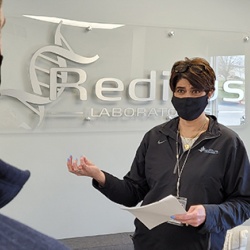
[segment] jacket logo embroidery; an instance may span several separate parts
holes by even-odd
[[[218,150],[210,149],[206,149],[204,146],[199,149],[198,150],[199,152],[211,154],[217,154],[220,152]]]
[[[167,141],[165,140],[158,140],[158,144],[162,144],[163,143]]]

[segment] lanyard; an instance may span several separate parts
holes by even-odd
[[[178,144],[179,135],[179,131],[177,131],[176,138],[176,164],[174,169],[174,173],[175,175],[177,171],[177,175],[178,175],[176,187],[177,191],[177,198],[181,197],[180,196],[180,186],[181,176],[187,161],[192,147],[189,148],[187,152],[187,154],[181,167],[180,164],[180,160],[181,160],[183,156],[186,151],[181,154],[181,157],[180,155],[179,142]]]
[[[180,136],[180,132],[181,131],[177,130],[176,137],[176,164],[174,168],[174,172],[172,173],[176,174],[176,171],[178,175],[176,187],[177,189],[177,198],[179,198],[180,191],[180,187],[181,177],[183,171],[186,163],[188,159],[192,146],[189,147],[187,151],[184,151],[180,157],[180,153],[181,149],[179,149],[179,143],[178,143]],[[199,131],[195,137],[192,138],[194,138],[199,137],[203,130],[205,126],[209,121],[208,118],[206,118],[204,123],[199,130]],[[187,152],[186,156],[183,162],[182,166],[180,166],[180,161],[185,153],[186,152]]]

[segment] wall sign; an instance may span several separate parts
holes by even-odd
[[[64,25],[60,21],[55,30],[53,44],[41,47],[32,55],[29,65],[29,78],[32,91],[10,88],[0,88],[1,97],[10,98],[23,105],[31,112],[30,121],[19,121],[18,126],[13,126],[14,130],[39,131],[69,131],[73,130],[86,131],[93,129],[100,130],[118,125],[123,129],[124,121],[127,129],[137,129],[145,122],[150,126],[154,123],[158,124],[174,117],[176,113],[171,104],[171,92],[169,88],[169,71],[173,63],[185,57],[203,56],[208,59],[217,71],[217,87],[214,95],[207,108],[207,112],[218,116],[221,111],[224,116],[226,112],[235,112],[235,105],[239,114],[236,124],[227,124],[227,118],[222,118],[227,125],[241,125],[245,120],[244,89],[245,70],[244,56],[233,56],[235,61],[238,57],[238,64],[235,63],[228,75],[223,78],[222,73],[226,66],[232,66],[230,62],[222,68],[223,59],[227,59],[232,56],[216,56],[208,54],[198,55],[193,50],[188,56],[185,46],[177,52],[176,60],[174,55],[170,60],[166,58],[172,47],[178,47],[178,43],[173,44],[171,40],[176,38],[166,34],[165,28],[139,27],[121,27],[118,31],[114,30],[109,34],[87,30],[95,33],[91,36],[89,32],[85,37],[90,36],[80,50],[85,46],[84,52],[77,52],[69,43],[70,35],[67,39],[62,31]],[[150,42],[153,37],[159,37],[162,47],[151,46]],[[103,37],[104,48],[92,42]],[[204,34],[194,33],[200,39],[204,39]],[[70,34],[70,30],[67,26],[66,35]],[[225,103],[230,107],[225,112]],[[72,121],[78,120],[76,124],[72,125]],[[97,53],[89,55],[95,49]],[[108,77],[105,71],[108,67]],[[11,126],[8,126],[8,131],[11,131]],[[178,32],[185,33],[185,29]],[[75,40],[78,36],[72,36]],[[92,125],[86,125],[87,121]],[[112,51],[114,44],[116,48]],[[123,40],[119,40],[120,35]],[[119,44],[123,41],[124,45]]]

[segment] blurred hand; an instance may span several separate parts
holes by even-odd
[[[73,158],[74,157],[70,156],[67,161],[67,165],[69,172],[70,172],[78,176],[87,176],[92,178],[96,180],[100,185],[104,186],[105,182],[105,176],[103,172],[94,164],[91,162],[85,157],[82,157],[81,156],[79,164],[77,159],[73,160]]]
[[[191,206],[187,212],[188,213],[182,214],[178,214],[173,216],[174,219],[184,224],[189,225],[196,227],[197,227],[204,223],[206,219],[206,212],[204,206],[200,205],[194,205],[196,206]]]

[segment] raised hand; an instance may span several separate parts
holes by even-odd
[[[100,185],[104,186],[105,182],[105,176],[103,172],[94,164],[91,162],[85,157],[82,157],[81,156],[79,164],[77,159],[73,160],[73,158],[74,157],[70,156],[67,161],[67,165],[69,172],[70,172],[78,176],[85,176],[90,177],[96,180]]]

